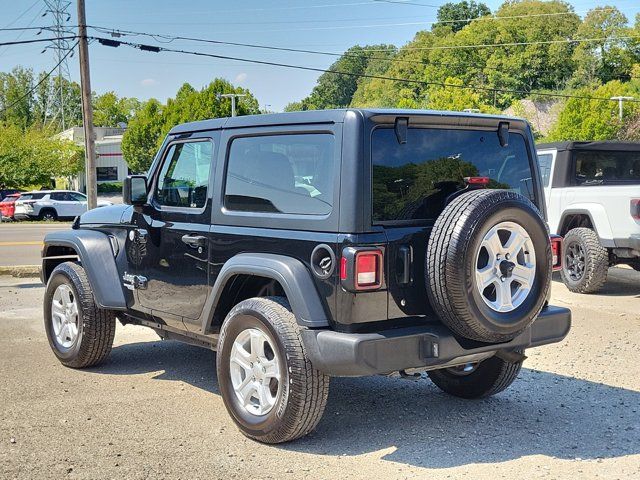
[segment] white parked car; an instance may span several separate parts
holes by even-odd
[[[618,264],[627,264],[640,271],[640,143],[604,142],[563,142],[537,145],[539,162],[543,180],[550,232],[564,236],[564,259],[561,273],[563,281],[572,292],[591,293],[600,289],[606,282],[608,267]]]
[[[15,209],[14,218],[18,220],[23,219],[36,219],[54,221],[58,219],[73,218],[87,211],[87,197],[83,194],[79,192],[67,190],[41,190],[23,193],[15,203]],[[110,201],[98,200],[98,207],[112,205]]]

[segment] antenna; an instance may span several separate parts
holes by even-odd
[[[69,91],[68,87],[71,83],[71,79],[69,67],[66,56],[71,48],[71,42],[63,37],[75,36],[75,32],[70,27],[68,23],[71,19],[71,15],[69,11],[72,2],[68,0],[43,0],[46,6],[45,15],[51,18],[52,21],[50,29],[56,38],[47,48],[53,50],[56,63],[59,63],[57,69],[57,75],[53,80],[53,87],[55,91],[54,97],[57,101],[53,102],[50,121],[59,119],[63,131],[67,128],[69,108],[78,108],[69,101]]]

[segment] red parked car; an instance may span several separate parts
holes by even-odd
[[[15,207],[15,202],[20,196],[19,192],[15,194],[10,194],[8,195],[0,201],[0,219],[13,219],[14,215]]]

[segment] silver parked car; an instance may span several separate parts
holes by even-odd
[[[53,221],[64,218],[73,218],[87,211],[87,196],[79,192],[67,190],[41,190],[23,193],[15,204],[15,210],[14,217],[16,220],[27,219],[36,219]],[[98,207],[112,205],[110,201],[98,200]]]

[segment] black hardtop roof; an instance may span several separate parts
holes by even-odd
[[[214,130],[224,128],[230,128],[298,124],[323,123],[342,123],[348,113],[353,112],[367,118],[382,115],[402,115],[411,116],[422,115],[452,117],[467,117],[488,118],[522,122],[524,121],[518,118],[496,115],[491,115],[463,112],[427,110],[397,109],[333,109],[331,110],[317,110],[251,115],[212,119],[186,123],[173,127],[169,134],[177,134],[198,131]]]
[[[640,142],[601,141],[566,141],[560,142],[538,144],[536,146],[537,150],[555,149],[559,151],[576,150],[603,151],[640,151]]]

